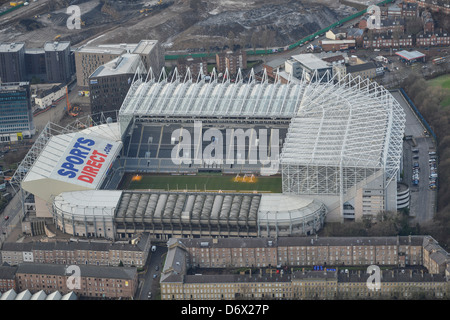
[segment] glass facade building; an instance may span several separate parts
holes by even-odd
[[[0,142],[11,142],[20,140],[24,137],[31,136],[35,131],[31,107],[31,95],[29,82],[22,82],[18,83],[2,83],[0,86]]]

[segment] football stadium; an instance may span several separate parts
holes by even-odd
[[[402,108],[389,92],[376,83],[347,75],[343,77],[318,76],[284,84],[276,79],[270,82],[265,73],[261,80],[257,80],[252,70],[248,79],[243,79],[240,72],[234,80],[229,77],[218,78],[214,70],[209,80],[178,77],[176,70],[170,79],[163,71],[157,79],[150,70],[146,77],[136,75],[119,112],[85,117],[64,128],[50,122],[41,133],[13,176],[11,183],[28,195],[33,195],[36,217],[50,218],[59,230],[75,236],[115,239],[130,239],[142,232],[149,232],[154,238],[189,237],[269,236],[310,235],[321,229],[326,221],[356,220],[375,215],[382,210],[396,210],[396,200],[405,118]]]

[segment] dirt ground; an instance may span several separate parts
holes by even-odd
[[[69,16],[66,12],[69,0],[39,0],[41,4],[39,9],[35,3],[30,4],[29,9],[21,8],[15,11],[15,21],[0,22],[0,41],[11,42],[25,41],[28,47],[42,47],[46,41],[61,40],[69,40],[75,47],[89,42],[93,44],[124,43],[136,43],[142,39],[159,39],[168,50],[182,50],[190,48],[195,51],[214,50],[234,46],[247,47],[282,46],[292,43],[305,36],[324,27],[349,14],[356,12],[354,8],[341,4],[339,0],[304,0],[300,1],[288,0],[255,0],[251,1],[231,0],[162,0],[160,5],[157,0],[73,0],[69,3],[79,5],[81,12],[81,29],[68,30],[66,23]]]

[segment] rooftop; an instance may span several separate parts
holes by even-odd
[[[305,54],[301,54],[292,56],[292,59],[294,59],[303,65],[307,68],[311,70],[324,69],[331,67],[328,63],[319,58],[314,54],[308,53]],[[334,40],[329,40],[332,41]]]
[[[101,266],[83,265],[79,265],[82,277],[109,278],[116,279],[133,280],[137,273],[137,269],[132,267],[123,267]],[[66,272],[66,265],[51,264],[29,263],[24,263],[19,265],[17,270],[17,274],[34,274],[53,275],[57,275],[61,276],[68,275]]]
[[[25,47],[25,43],[21,42],[16,42],[18,43],[1,43],[0,46],[0,52],[17,52],[21,50]]]
[[[44,51],[62,51],[67,49],[68,47],[70,50],[70,42],[68,41],[64,41],[60,42],[46,42],[44,45]]]
[[[422,58],[426,57],[424,56],[426,55],[418,51],[411,51],[404,50],[396,52],[396,55],[408,60],[413,60]]]
[[[133,74],[139,69],[140,73],[147,74],[144,66],[139,55],[135,54],[130,54],[126,53],[106,63],[99,67],[91,74],[90,78],[97,77],[102,77],[114,75],[125,74]]]
[[[158,44],[158,40],[141,40],[134,49],[133,52],[133,53],[138,54],[149,54],[157,45]]]

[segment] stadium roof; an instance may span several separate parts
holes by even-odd
[[[213,118],[219,117],[254,118],[290,118],[290,127],[280,156],[281,164],[331,166],[336,167],[345,166],[386,169],[388,175],[391,179],[399,168],[405,120],[403,109],[390,93],[375,82],[348,74],[344,77],[338,76],[328,77],[327,73],[320,78],[315,72],[311,82],[303,79],[296,83],[282,84],[278,82],[274,83],[250,81],[246,84],[238,77],[235,83],[228,81],[219,82],[213,78],[209,81],[182,81],[178,78],[171,82],[166,80],[156,81],[152,78],[148,81],[137,80],[133,84],[118,114],[129,121],[134,116],[153,117],[186,116],[194,118],[202,117]]]
[[[385,168],[391,177],[398,169],[402,148],[402,143],[405,120],[405,116],[402,108],[389,92],[375,83],[350,76],[340,84],[332,81],[325,83],[311,83],[305,91],[305,96],[301,101],[298,115],[292,119],[280,157],[283,164],[329,166],[341,167]]]
[[[147,82],[135,81],[132,86],[119,112],[119,116],[129,115],[142,116],[176,116],[193,117],[197,116],[206,117],[263,117],[290,118],[295,115],[298,109],[299,100],[302,96],[304,87],[300,85],[287,85],[251,82],[247,83],[240,82],[234,83],[227,82],[221,83],[214,81],[208,82],[176,81],[172,82],[164,81],[151,81]]]
[[[13,178],[19,180],[22,184],[23,189],[45,200],[49,200],[54,195],[66,191],[93,189],[99,188],[109,167],[122,147],[122,143],[118,131],[119,127],[117,123],[110,123],[84,129],[78,132],[66,132],[55,134],[49,130],[49,125],[44,128],[33,147],[28,153],[16,172]],[[100,161],[101,165],[96,162],[93,163],[98,166],[91,173],[84,171],[91,161]]]
[[[93,193],[91,189],[87,191],[69,192],[64,192],[56,196],[53,204],[55,209],[63,211],[63,212],[84,217],[93,216],[99,216],[103,217],[108,216],[111,218],[114,216],[114,212],[118,204],[122,192],[114,190],[98,190]]]

